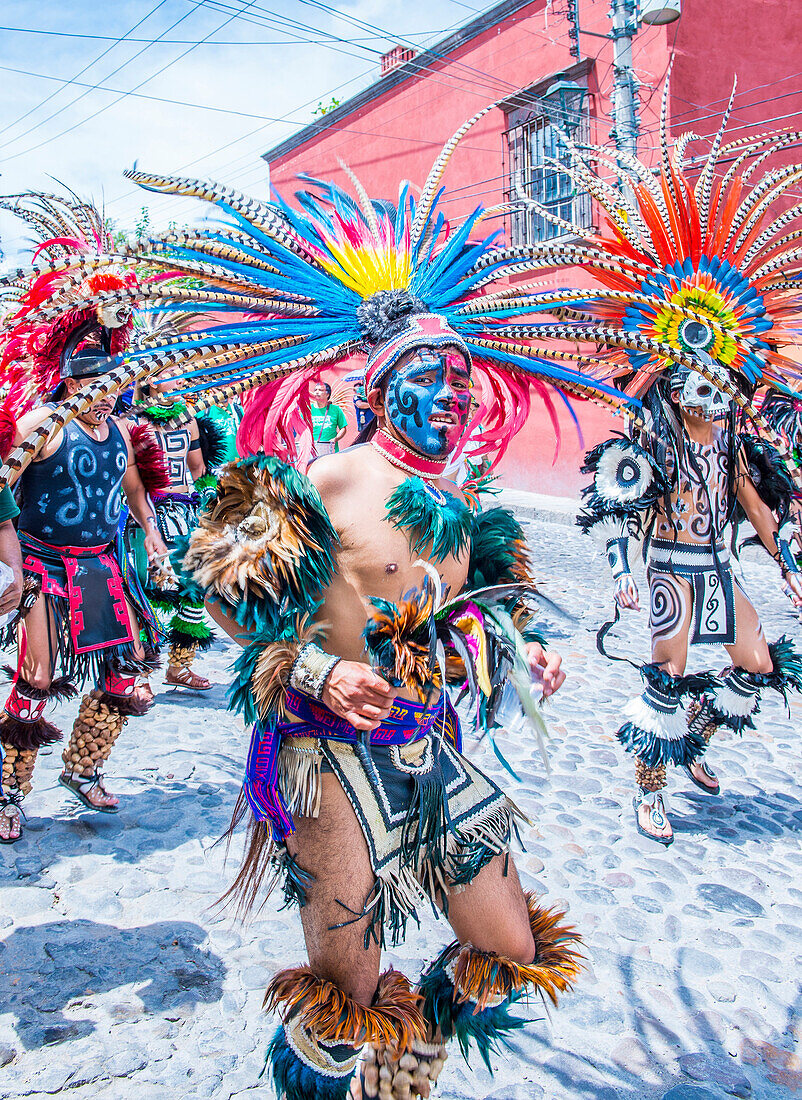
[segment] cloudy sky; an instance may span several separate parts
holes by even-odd
[[[378,76],[380,56],[397,42],[396,37],[426,46],[492,5],[488,0],[297,0],[102,0],[39,0],[4,0],[0,14],[0,190],[3,194],[56,189],[54,177],[84,197],[92,197],[121,228],[132,229],[145,202],[155,225],[190,216],[177,199],[150,197],[121,178],[123,169],[136,163],[153,171],[211,177],[262,197],[267,191],[267,171],[259,154],[310,121],[318,103],[349,97]],[[0,242],[7,262],[16,263],[28,233],[18,220],[0,211]]]

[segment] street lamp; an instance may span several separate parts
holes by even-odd
[[[587,94],[587,88],[580,85],[574,81],[563,79],[557,79],[547,90],[542,97],[544,113],[551,123],[570,132],[575,131],[581,123],[583,114],[584,99]]]
[[[682,0],[640,0],[639,9],[639,21],[651,25],[664,25],[672,23],[680,17]]]

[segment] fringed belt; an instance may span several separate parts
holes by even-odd
[[[387,746],[402,745],[436,732],[441,723],[447,739],[458,751],[461,747],[458,721],[443,721],[454,712],[446,695],[430,706],[396,698],[387,719],[371,732],[360,731],[322,704],[289,688],[285,700],[286,709],[298,720],[294,722],[276,722],[274,726],[264,727],[258,724],[254,728],[248,754],[244,787],[245,796],[257,820],[270,820],[275,840],[281,840],[293,831],[293,823],[277,785],[279,752],[284,738],[322,738],[339,741]]]

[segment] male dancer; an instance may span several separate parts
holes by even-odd
[[[465,342],[437,316],[409,316],[401,331],[377,345],[367,364],[366,389],[378,430],[369,444],[313,462],[308,480],[275,460],[258,459],[222,475],[219,497],[191,539],[184,567],[208,590],[212,616],[247,648],[242,668],[253,670],[248,685],[261,718],[250,753],[248,787],[253,817],[250,848],[237,884],[242,897],[252,901],[270,864],[284,880],[285,896],[299,900],[310,965],[282,971],[270,984],[268,1003],[283,1006],[285,1020],[269,1049],[274,1076],[281,1096],[345,1096],[362,1044],[372,1041],[363,1075],[364,1096],[426,1095],[444,1060],[444,1040],[476,1041],[484,1056],[511,1024],[506,1008],[530,987],[555,997],[578,973],[572,933],[522,889],[508,849],[518,812],[497,786],[461,755],[459,721],[443,694],[437,664],[428,669],[429,627],[419,604],[403,600],[434,567],[438,586],[453,593],[500,583],[526,584],[522,531],[503,510],[471,514],[459,489],[440,475],[467,423],[471,361]],[[427,969],[416,996],[399,973],[378,974],[385,933],[396,939],[426,899],[446,916],[458,939]],[[243,607],[265,573],[290,576],[273,597],[290,604],[304,570],[317,573],[319,589],[306,589],[304,610],[311,619],[302,636],[268,641],[269,600],[243,620]],[[564,680],[559,657],[533,641],[524,644],[527,663],[549,696]],[[489,676],[506,670],[499,639],[490,643]],[[302,531],[299,561],[287,561],[277,543],[292,545],[295,529]],[[453,619],[471,635],[477,622],[463,609]],[[444,655],[468,659],[465,641]],[[379,1090],[379,1079],[391,1081],[394,1091]],[[268,544],[259,569],[257,548]],[[513,597],[514,614],[527,616]]]
[[[458,226],[440,210],[442,173],[457,142],[481,113],[449,140],[415,199],[403,184],[396,204],[371,201],[359,185],[357,199],[322,181],[312,180],[297,207],[260,203],[217,185],[134,172],[128,175],[152,190],[194,195],[219,204],[228,223],[216,230],[150,241],[148,250],[187,276],[170,291],[171,307],[222,309],[228,319],[159,349],[181,363],[185,393],[217,383],[236,396],[255,378],[267,382],[246,410],[239,442],[261,452],[222,471],[216,500],[203,512],[183,559],[184,572],[206,593],[223,627],[244,642],[231,700],[255,726],[243,792],[253,816],[247,859],[234,889],[248,906],[277,873],[289,900],[301,902],[311,966],[287,969],[272,981],[267,1004],[282,1006],[282,1021],[269,1054],[278,1093],[287,1100],[344,1100],[366,1043],[364,1086],[367,1095],[427,1095],[442,1063],[444,1041],[476,1042],[484,1057],[516,1022],[507,1009],[529,987],[551,998],[570,986],[578,970],[575,935],[522,891],[507,850],[517,813],[502,791],[460,754],[460,727],[443,682],[464,686],[480,723],[492,735],[492,717],[509,679],[534,723],[541,720],[531,697],[532,669],[539,670],[546,694],[558,688],[563,674],[533,631],[528,601],[534,598],[522,529],[503,509],[474,514],[459,491],[442,476],[449,453],[482,422],[484,451],[499,454],[526,416],[533,393],[550,401],[550,387],[567,381],[575,392],[619,398],[573,363],[529,354],[527,310],[540,304],[526,288],[510,299],[508,272],[535,273],[539,260],[481,234],[481,208]],[[365,392],[378,419],[370,444],[315,461],[308,479],[290,465],[304,444],[297,402],[308,383],[361,348],[368,352]],[[384,934],[396,940],[424,902],[446,914],[458,937],[426,971],[417,994],[401,974],[377,975]],[[472,385],[478,402],[469,425]]]
[[[646,399],[652,430],[640,438],[645,450],[634,441],[614,439],[588,453],[585,471],[595,473],[590,509],[579,521],[588,529],[598,524],[607,536],[606,549],[615,582],[615,597],[618,608],[640,610],[638,590],[628,564],[629,533],[646,532],[645,555],[650,596],[651,664],[640,669],[648,687],[624,709],[629,720],[618,730],[618,739],[634,756],[638,792],[634,800],[638,831],[667,846],[674,835],[666,813],[666,764],[680,764],[697,787],[709,794],[719,794],[720,783],[703,758],[715,731],[724,725],[741,734],[758,712],[762,690],[769,685],[782,693],[802,685],[802,664],[786,639],[768,645],[755,608],[734,576],[725,537],[727,526],[747,517],[767,551],[777,561],[796,606],[802,606],[802,585],[797,565],[767,500],[786,514],[793,486],[771,446],[737,432],[726,371],[706,360],[712,381],[682,367],[654,382]],[[724,644],[732,665],[722,674],[684,675],[689,643]],[[750,467],[760,469],[759,491],[750,475]],[[682,699],[692,697],[685,713]]]
[[[43,717],[47,700],[71,697],[90,678],[96,687],[83,698],[63,757],[64,769],[58,780],[88,808],[108,813],[117,811],[118,799],[104,788],[101,769],[129,715],[144,713],[148,706],[136,689],[136,675],[155,665],[156,621],[119,548],[118,531],[123,493],[131,510],[146,531],[146,550],[153,559],[166,553],[143,483],[139,475],[127,426],[111,416],[114,398],[99,400],[55,435],[20,476],[21,507],[19,531],[25,577],[35,588],[36,598],[18,628],[18,660],[12,688],[0,720],[0,739],[5,754],[1,801],[0,840],[6,843],[19,840],[21,829],[18,806],[29,792],[38,748],[61,738],[61,732]],[[84,346],[62,362],[62,388],[68,397],[90,378],[103,374],[109,357],[96,346]],[[46,405],[22,416],[17,426],[15,446],[46,420],[52,409]]]
[[[152,496],[159,531],[170,553],[175,547],[176,540],[186,537],[196,524],[202,493],[211,491],[216,482],[208,467],[216,467],[222,459],[225,442],[223,431],[208,419],[188,416],[186,404],[170,395],[175,386],[172,370],[167,369],[142,385],[131,415],[149,424],[155,434],[168,466],[169,488]],[[202,600],[193,600],[177,591],[168,562],[160,562],[149,568],[150,582],[145,589],[149,601],[168,622],[168,665],[165,675],[165,684],[206,692],[212,686],[209,680],[195,672],[191,667],[197,653],[209,648],[214,638],[207,624]],[[209,453],[221,450],[217,457]]]

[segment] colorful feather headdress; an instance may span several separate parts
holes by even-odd
[[[755,387],[791,389],[800,378],[799,366],[781,352],[800,332],[799,292],[802,287],[802,205],[790,196],[802,178],[802,165],[793,163],[759,172],[768,158],[802,139],[797,133],[765,134],[724,143],[728,111],[693,184],[685,154],[693,134],[683,134],[671,149],[667,137],[667,84],[662,105],[659,172],[628,155],[616,153],[632,180],[623,191],[609,181],[619,168],[605,147],[569,145],[571,163],[557,166],[599,203],[608,225],[595,233],[540,210],[566,232],[561,240],[506,247],[495,234],[482,235],[482,219],[503,209],[477,209],[458,225],[446,220],[441,180],[453,149],[485,110],[459,128],[440,153],[417,199],[404,183],[395,204],[371,200],[354,176],[354,195],[306,176],[293,208],[278,196],[269,204],[220,186],[132,171],[127,176],[151,191],[198,197],[216,206],[222,218],[201,228],[158,235],[127,249],[92,255],[79,252],[38,264],[25,278],[42,287],[41,302],[29,306],[25,323],[51,322],[63,316],[65,300],[76,311],[139,303],[157,311],[200,311],[213,318],[191,332],[154,338],[137,353],[139,375],[171,364],[180,396],[225,400],[267,382],[260,408],[268,410],[259,444],[289,458],[304,419],[299,414],[310,378],[357,352],[376,350],[376,319],[384,315],[388,338],[411,311],[438,314],[462,338],[473,359],[477,398],[474,426],[481,423],[483,449],[499,452],[525,421],[533,393],[545,401],[557,425],[555,399],[570,405],[569,396],[590,397],[633,412],[655,379],[678,366],[697,370],[725,389],[770,437],[775,434],[750,401]],[[88,280],[119,270],[122,261],[147,264],[148,282],[97,290]],[[585,289],[542,290],[548,274],[579,267],[592,285]],[[704,366],[704,355],[727,369],[726,381]]]
[[[802,325],[800,294],[802,287],[802,204],[793,198],[802,178],[802,163],[789,163],[760,172],[767,159],[802,140],[798,132],[766,133],[725,143],[724,138],[733,98],[692,183],[685,150],[698,136],[685,132],[670,147],[667,130],[667,79],[662,102],[658,172],[631,155],[588,144],[578,147],[564,134],[572,162],[554,167],[568,175],[577,189],[590,192],[606,216],[607,226],[598,234],[572,224],[538,206],[539,213],[578,239],[569,245],[557,241],[541,252],[543,267],[564,268],[567,263],[581,265],[594,284],[587,291],[558,291],[540,298],[562,311],[564,324],[527,327],[530,338],[600,343],[605,346],[604,369],[630,397],[641,398],[658,377],[679,367],[696,369],[752,414],[750,397],[759,386],[784,390],[800,379],[800,366],[780,350],[799,341]],[[613,155],[629,174],[629,185],[620,190],[608,178],[620,172]],[[727,373],[706,371],[705,355]]]
[[[95,348],[111,357],[123,353],[130,342],[133,324],[126,300],[139,284],[133,271],[106,261],[115,246],[99,210],[74,196],[28,193],[0,199],[0,205],[22,219],[34,230],[34,267],[29,271],[19,270],[6,278],[2,296],[7,306],[0,335],[2,346],[0,369],[4,411],[17,417],[46,400],[58,384],[63,366],[79,348]]]
[[[482,448],[498,452],[525,421],[533,392],[547,403],[557,427],[555,400],[571,407],[567,394],[596,397],[615,405],[625,400],[613,387],[591,376],[582,357],[550,349],[535,350],[520,335],[527,314],[542,310],[538,295],[525,286],[509,286],[508,272],[525,273],[540,266],[539,251],[498,247],[497,234],[482,235],[481,221],[489,212],[479,207],[460,224],[450,224],[444,215],[441,179],[454,147],[484,111],[462,126],[442,150],[417,200],[405,182],[395,204],[371,200],[353,176],[354,197],[333,185],[305,176],[294,208],[277,196],[271,204],[258,202],[226,188],[189,179],[154,176],[134,169],[126,175],[148,190],[201,198],[215,205],[224,217],[210,227],[152,237],[137,251],[137,260],[183,278],[144,288],[148,304],[165,310],[197,308],[220,319],[157,349],[181,360],[177,389],[185,398],[211,390],[231,397],[262,381],[270,384],[259,405],[268,411],[259,442],[269,451],[291,458],[301,421],[294,419],[309,382],[323,368],[375,348],[383,316],[387,338],[413,314],[437,314],[456,332],[473,357],[477,400],[474,423],[482,423]],[[514,313],[515,327],[505,322]]]

